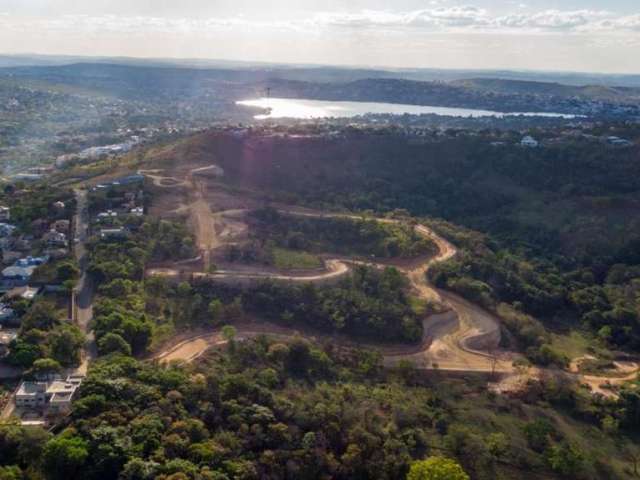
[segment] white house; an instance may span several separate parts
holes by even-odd
[[[539,146],[539,142],[531,136],[527,135],[521,140],[521,146],[531,148],[535,148]]]
[[[0,206],[0,221],[4,222],[10,220],[10,208],[5,206]]]
[[[82,377],[76,376],[70,376],[66,380],[40,381],[23,381],[15,395],[15,403],[17,407],[28,408],[41,408],[48,407],[49,410],[56,412],[64,412],[69,410],[74,396],[82,381]]]

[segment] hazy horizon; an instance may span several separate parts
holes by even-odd
[[[418,68],[480,70],[501,70],[625,74],[640,74],[637,56],[640,46],[640,7],[635,0],[568,0],[561,2],[554,0],[469,0],[464,3],[446,0],[399,0],[391,8],[380,0],[272,1],[268,5],[247,0],[209,2],[204,0],[192,0],[178,3],[168,1],[102,0],[83,2],[71,0],[0,0],[0,43],[5,54],[24,54],[120,57],[147,59],[188,59],[381,68]]]
[[[85,60],[89,63],[93,59],[104,61],[117,60],[130,62],[134,64],[138,62],[161,63],[173,64],[187,68],[217,68],[219,63],[221,68],[226,64],[250,67],[256,66],[292,68],[319,68],[356,69],[386,71],[423,71],[476,72],[501,72],[561,75],[608,76],[640,76],[640,69],[636,72],[610,72],[541,68],[498,68],[431,67],[413,67],[409,66],[401,67],[379,64],[328,63],[273,61],[236,58],[213,57],[145,56],[75,54],[59,53],[46,53],[30,51],[18,52],[5,52],[0,49],[0,57],[33,58],[39,58]]]

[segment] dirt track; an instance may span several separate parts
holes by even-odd
[[[415,225],[416,233],[434,241],[438,248],[438,253],[414,269],[401,269],[409,279],[415,294],[426,300],[443,304],[448,312],[423,319],[424,336],[423,341],[424,348],[418,352],[410,345],[403,350],[385,354],[383,360],[385,365],[392,366],[403,360],[411,360],[417,367],[449,370],[513,373],[512,362],[515,354],[496,351],[501,336],[499,324],[495,317],[454,295],[436,290],[426,282],[426,272],[432,264],[447,260],[455,255],[457,251],[454,246],[424,225]],[[330,259],[325,262],[326,272],[304,275],[289,275],[275,274],[260,270],[250,271],[220,270],[213,273],[200,272],[192,274],[193,277],[236,281],[267,278],[280,281],[303,282],[326,282],[343,276],[349,272],[353,263],[338,259]],[[178,360],[191,361],[206,349],[221,343],[220,337],[215,333],[206,333],[181,343],[179,348],[172,347],[157,354],[156,358],[162,361]],[[324,217],[361,218],[351,215],[304,211],[287,207],[279,210],[283,214],[320,218]],[[173,277],[181,276],[181,272],[176,269],[159,268],[149,270],[146,274]],[[203,235],[207,238],[216,233],[210,231],[203,233],[208,228],[200,224],[196,229],[196,236]],[[244,330],[240,325],[238,333],[241,337],[253,336],[253,331]],[[195,217],[209,223],[213,214]],[[200,248],[210,248],[210,244],[198,240]],[[382,222],[393,223],[399,220],[380,218]],[[292,329],[289,334],[295,334]],[[287,336],[285,332],[279,334]]]
[[[501,373],[502,379],[495,389],[501,391],[517,388],[522,382],[539,374],[540,370],[532,369],[527,373],[518,372],[512,362],[521,355],[499,349],[501,334],[499,319],[494,315],[452,293],[439,290],[428,283],[426,273],[434,263],[446,261],[456,255],[457,251],[453,245],[424,225],[415,225],[415,232],[435,242],[438,248],[436,255],[415,268],[400,268],[407,276],[415,294],[421,298],[444,306],[445,312],[423,319],[424,336],[419,348],[405,345],[390,349],[380,345],[365,345],[382,352],[384,366],[393,366],[402,360],[409,360],[419,368],[434,369],[449,371]],[[353,263],[338,259],[326,260],[326,271],[320,274],[298,275],[281,275],[258,270],[254,271],[221,270],[214,273],[200,272],[193,276],[215,279],[244,280],[268,278],[281,281],[304,282],[323,282],[343,276],[349,272]],[[204,185],[195,186],[197,200],[190,205],[199,246],[207,266],[209,253],[217,244],[214,217],[242,215],[243,210],[237,209],[213,214],[204,198]],[[225,343],[217,330],[190,337],[156,354],[153,358],[161,362],[178,361],[192,362],[208,349]],[[619,385],[634,378],[639,367],[635,364],[624,370],[625,376],[612,378],[586,376],[575,373],[569,374],[575,379],[590,386],[594,392],[612,395],[612,390],[600,388],[602,384]],[[285,338],[297,335],[319,337],[315,334],[266,324],[260,327],[237,325],[238,340],[266,333]],[[362,218],[352,215],[316,212],[288,207],[279,210],[284,214],[321,218],[325,217]],[[182,273],[174,269],[154,269],[147,271],[149,275],[178,276]],[[393,223],[399,220],[384,218],[376,218],[380,222]],[[334,342],[349,344],[353,342],[332,338]],[[163,181],[157,177],[153,180],[160,186]]]

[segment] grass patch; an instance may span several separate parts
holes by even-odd
[[[272,251],[273,259],[273,263],[275,267],[285,269],[309,269],[318,268],[322,266],[320,258],[307,252],[293,250],[275,247]]]
[[[575,330],[567,334],[559,334],[553,333],[551,334],[552,348],[556,351],[570,358],[570,359],[582,356],[590,352],[590,341],[581,333]]]

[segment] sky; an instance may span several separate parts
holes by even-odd
[[[596,72],[603,73],[640,73],[640,0],[366,0],[0,0],[0,53],[20,54],[25,53],[172,58],[200,58],[284,63],[420,68],[497,69]]]

